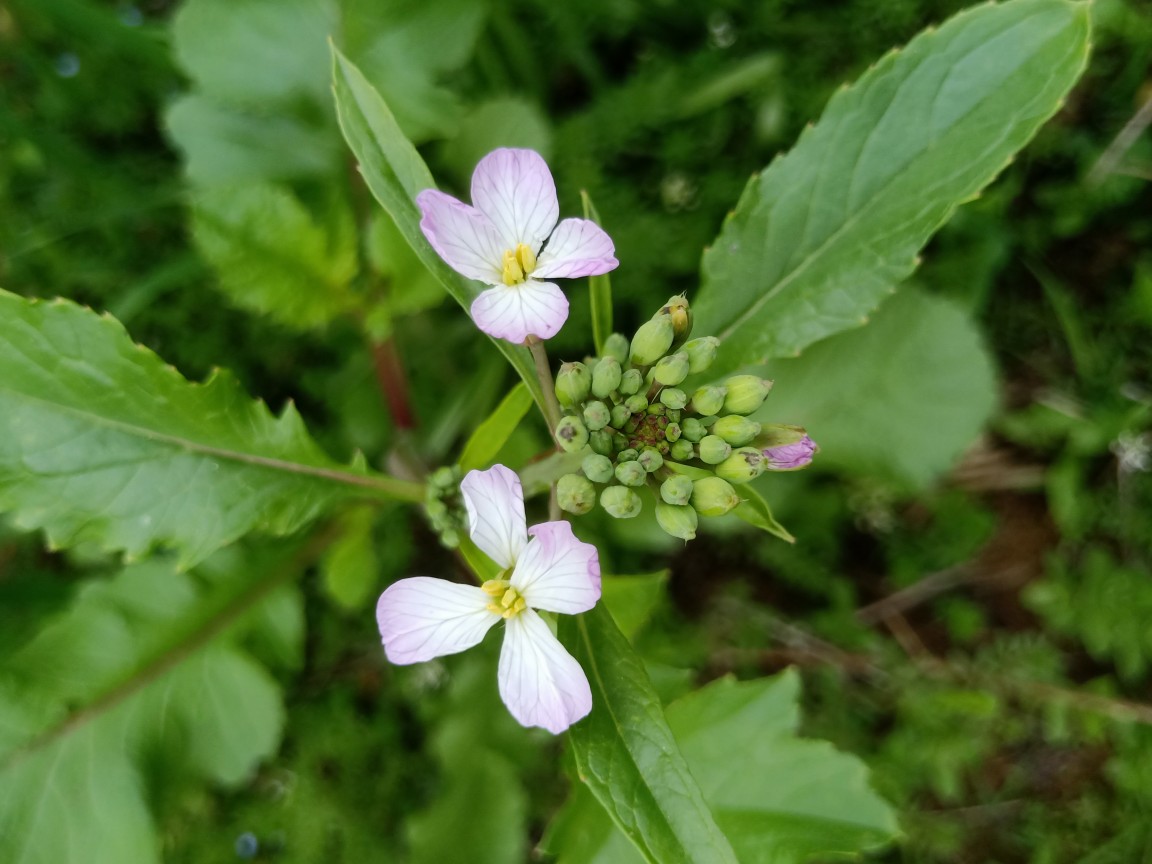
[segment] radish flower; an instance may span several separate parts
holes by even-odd
[[[415,199],[422,212],[421,229],[437,253],[458,273],[491,286],[473,301],[470,312],[477,326],[487,334],[519,344],[532,336],[547,340],[557,333],[568,316],[568,301],[558,286],[543,279],[577,277],[603,274],[618,266],[612,239],[590,220],[571,218],[558,222],[559,208],[554,181],[542,156],[531,150],[502,148],[487,155],[476,165],[471,184],[472,207],[434,189],[422,190]]]
[[[589,683],[580,665],[562,646],[536,609],[573,615],[593,608],[600,596],[600,570],[596,548],[575,538],[567,521],[548,522],[526,529],[522,488],[517,474],[500,464],[486,471],[471,471],[460,484],[469,518],[469,534],[477,546],[503,569],[499,576],[476,587],[425,577],[404,578],[390,586],[378,600],[377,618],[386,655],[393,664],[406,665],[456,653],[478,644],[493,625],[503,620],[506,628],[498,668],[498,691],[513,717],[524,726],[541,726],[556,735],[589,713],[592,704]]]

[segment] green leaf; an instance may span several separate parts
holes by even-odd
[[[631,641],[650,618],[656,606],[664,596],[669,574],[668,569],[649,574],[622,576],[604,576],[602,583],[602,601],[611,613],[622,634]]]
[[[589,276],[589,285],[594,341],[597,354],[603,355],[605,341],[612,332],[613,320],[612,295],[610,277],[606,274]],[[581,190],[584,218],[600,224],[600,217],[587,191]]]
[[[288,326],[305,329],[323,325],[357,306],[357,299],[349,292],[349,283],[358,270],[355,237],[349,214],[338,208],[330,226],[320,226],[289,190],[266,183],[212,187],[196,197],[193,210],[193,235],[198,247],[220,275],[220,287],[237,306],[265,314]]]
[[[505,397],[493,412],[471,435],[460,459],[460,467],[464,472],[487,467],[508,440],[532,405],[532,395],[523,382],[519,382]]]
[[[767,502],[758,492],[749,485],[745,484],[738,487],[738,491],[743,500],[732,512],[735,516],[752,525],[790,543],[795,543],[795,537],[775,519]]]
[[[248,397],[228,374],[219,371],[202,385],[189,383],[151,351],[133,343],[118,321],[64,301],[38,302],[0,291],[0,509],[13,511],[15,523],[25,529],[44,528],[52,545],[72,545],[89,540],[136,557],[157,544],[178,548],[182,564],[189,565],[253,530],[285,536],[340,502],[357,496],[421,501],[421,485],[369,472],[360,461],[344,467],[327,457],[309,437],[298,414],[291,405],[276,419],[263,404]]]
[[[366,256],[372,269],[381,279],[383,291],[369,308],[366,324],[374,340],[382,343],[392,335],[396,319],[406,315],[415,314],[440,304],[445,296],[444,288],[423,265],[388,215],[381,210],[372,214],[364,240]]]
[[[884,304],[868,327],[846,332],[811,347],[799,358],[772,362],[767,372],[777,383],[756,419],[802,424],[821,448],[816,463],[882,476],[913,487],[925,486],[948,467],[979,433],[995,408],[998,393],[991,360],[974,325],[963,311],[952,303],[908,288]]]
[[[23,648],[5,657],[0,668],[0,858],[12,864],[79,861],[89,864],[148,864],[162,860],[145,794],[149,787],[169,795],[190,778],[231,785],[241,782],[277,747],[284,718],[278,688],[268,672],[237,646],[250,629],[236,624],[243,616],[256,612],[298,568],[286,567],[283,554],[254,567],[239,568],[221,580],[175,571],[171,562],[153,561],[128,568],[110,580],[94,580],[83,586],[69,609],[54,620]]]
[[[737,860],[727,839],[720,831],[670,732],[657,696],[639,659],[602,603],[587,614],[561,618],[560,635],[588,675],[594,697],[591,715],[571,728],[569,735],[579,776],[614,821],[649,862],[698,862],[702,864],[734,864]]]
[[[695,307],[697,332],[714,334],[725,340],[713,373],[775,357],[793,356],[818,339],[857,325],[915,268],[919,250],[960,204],[978,195],[1058,108],[1087,63],[1090,5],[1062,0],[1014,0],[1005,4],[977,6],[918,36],[904,50],[888,54],[853,86],[834,95],[817,126],[807,129],[794,149],[752,180],[703,261],[703,287]]]
[[[468,310],[478,292],[471,282],[453,271],[431,247],[419,229],[420,214],[414,198],[422,190],[435,187],[435,183],[427,167],[413,146],[404,135],[380,95],[351,62],[332,45],[334,90],[340,126],[372,193],[393,219],[398,229],[421,260],[464,309]],[[525,347],[512,345],[504,340],[493,339],[494,344],[506,357],[528,387],[538,405],[544,408],[544,397],[530,353]]]
[[[893,811],[868,786],[866,769],[855,757],[837,752],[829,743],[797,738],[799,678],[790,670],[773,678],[742,682],[727,678],[716,681],[668,706],[668,722],[691,769],[742,864],[800,864],[815,855],[851,854],[890,840],[897,830]],[[605,814],[577,793],[550,830],[546,843],[562,864],[629,864],[642,860],[624,847],[619,833],[611,827]]]
[[[325,593],[333,600],[345,609],[356,610],[361,609],[371,596],[380,569],[373,534],[373,530],[378,508],[368,506],[352,507],[339,517],[340,535],[326,551],[321,561],[321,571]]]

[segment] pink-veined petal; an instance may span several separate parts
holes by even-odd
[[[504,246],[496,227],[483,213],[437,190],[429,189],[418,193],[416,201],[422,212],[420,227],[425,236],[436,251],[453,269],[468,278],[491,284],[502,284],[502,275]]]
[[[567,319],[569,305],[565,296],[558,286],[552,283],[530,280],[514,286],[498,285],[483,292],[471,304],[471,314],[476,325],[485,333],[518,344],[523,344],[529,335],[548,340],[557,333]]]
[[[473,205],[494,223],[506,249],[515,250],[518,243],[526,243],[536,253],[557,224],[559,209],[555,185],[547,165],[539,154],[531,150],[502,148],[489,153],[477,164],[472,179],[471,193]]]
[[[489,469],[470,471],[464,478],[460,486],[469,519],[469,534],[474,543],[500,567],[506,569],[515,565],[527,541],[527,536],[522,485],[517,474],[505,466],[498,464]]]
[[[619,262],[614,255],[614,244],[608,234],[596,224],[588,220],[576,218],[562,220],[549,239],[547,245],[539,255],[536,268],[532,272],[533,278],[573,278],[606,273],[616,268]]]
[[[591,609],[599,599],[601,591],[600,567],[596,547],[576,539],[569,523],[564,520],[534,525],[528,532],[532,537],[519,559],[509,582],[523,595],[529,607],[567,614],[576,614]]]
[[[501,617],[485,608],[492,599],[478,587],[463,585],[429,577],[413,577],[399,580],[384,591],[377,604],[377,620],[386,654],[390,661],[401,666],[460,652],[479,643],[487,632]]]
[[[506,621],[506,630],[499,660],[498,677],[500,695],[512,715],[521,725],[542,727],[557,735],[589,713],[592,706],[591,692],[586,676],[578,663],[561,645],[542,618],[528,609]]]

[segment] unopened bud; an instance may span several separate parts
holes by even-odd
[[[560,404],[566,407],[575,407],[586,399],[590,391],[591,381],[591,374],[582,362],[563,363],[556,377],[555,393]]]
[[[589,442],[589,433],[584,423],[579,417],[567,416],[560,421],[555,430],[556,439],[562,448],[568,452],[577,452],[585,447]]]
[[[726,388],[722,386],[711,386],[697,389],[692,397],[692,408],[698,415],[705,416],[717,414],[722,409],[726,395]]]
[[[641,463],[635,459],[617,464],[614,472],[618,481],[626,486],[642,486],[646,481],[646,477],[647,473]]]
[[[616,461],[619,463],[636,460],[638,456],[638,451],[633,448],[628,448],[620,451],[617,455]]]
[[[797,470],[805,467],[811,463],[814,455],[819,449],[815,442],[805,434],[800,441],[790,444],[781,445],[763,450],[763,454],[767,462],[766,469],[776,471],[786,471]]]
[[[699,442],[707,433],[706,429],[699,419],[693,417],[683,418],[680,424],[682,437],[693,442]]]
[[[658,524],[666,533],[683,540],[687,541],[695,538],[698,524],[698,514],[691,506],[673,505],[660,501],[656,505],[655,513]]]
[[[672,344],[675,334],[673,322],[669,315],[659,315],[644,324],[637,331],[632,341],[630,350],[631,362],[637,366],[649,366],[655,363],[666,354]]]
[[[664,428],[664,439],[670,443],[674,443],[680,439],[682,432],[680,425],[675,422],[671,422]]]
[[[607,426],[611,418],[609,408],[602,402],[596,400],[585,405],[583,412],[584,421],[588,429],[592,431],[597,431],[602,429]]]
[[[622,374],[621,382],[618,389],[621,394],[625,396],[630,396],[638,393],[644,383],[644,379],[642,373],[636,369],[630,369]]]
[[[660,309],[656,316],[668,315],[673,325],[675,336],[672,345],[679,345],[686,341],[692,329],[692,316],[689,304],[684,295],[675,295],[669,299],[665,306]]]
[[[686,505],[690,500],[693,490],[693,481],[685,475],[673,475],[664,481],[660,488],[661,499],[665,502],[672,505]]]
[[[616,429],[621,429],[630,417],[631,413],[623,403],[613,406],[610,412],[610,423]]]
[[[739,415],[730,415],[720,418],[711,426],[711,433],[721,437],[726,441],[734,446],[741,446],[749,443],[758,435],[761,429],[761,424]]]
[[[685,462],[694,458],[696,454],[695,448],[691,441],[682,438],[671,445],[669,455],[674,461]]]
[[[699,455],[701,460],[708,464],[716,465],[722,462],[730,456],[732,451],[732,446],[722,438],[716,435],[706,435],[699,443]]]
[[[607,356],[600,359],[592,373],[591,393],[598,399],[605,399],[619,387],[623,375],[620,363],[613,356]]]
[[[611,460],[605,455],[594,453],[585,457],[581,464],[581,468],[586,477],[593,482],[602,484],[610,482],[614,474],[614,470]]]
[[[707,370],[715,359],[720,342],[716,337],[699,337],[686,343],[682,350],[689,356],[689,371],[691,375]]]
[[[632,518],[638,515],[642,508],[642,502],[639,496],[631,489],[625,486],[608,486],[600,493],[600,505],[610,516],[620,519]]]
[[[747,483],[759,476],[765,470],[767,461],[762,451],[753,447],[743,447],[736,450],[725,460],[717,465],[715,469],[715,475],[734,483]]]
[[[732,510],[742,501],[731,485],[723,479],[718,477],[708,477],[694,482],[691,505],[701,516],[721,516]]]
[[[683,409],[687,403],[687,396],[683,391],[673,387],[667,387],[660,391],[659,397],[660,402],[670,409],[677,410]]]
[[[556,487],[557,503],[562,510],[578,515],[582,515],[589,512],[595,504],[596,500],[595,488],[590,480],[578,474],[567,474],[560,477]]]
[[[606,430],[598,430],[590,434],[589,445],[595,453],[607,456],[613,452],[614,446],[614,434]]]
[[[657,403],[649,405],[646,410],[647,415],[662,416],[666,413],[666,408],[663,404]]]
[[[773,385],[772,381],[753,375],[740,375],[729,378],[724,382],[728,392],[722,407],[727,413],[745,415],[749,414],[755,411],[761,406]]]
[[[644,412],[648,407],[648,399],[642,394],[636,394],[629,397],[624,403],[631,413],[637,413]]]
[[[679,423],[682,415],[682,409],[677,409],[669,408],[666,413],[669,423]]]
[[[689,361],[688,356],[683,350],[664,357],[658,361],[653,370],[653,379],[661,385],[674,386],[679,384],[687,377],[689,370]]]
[[[637,461],[646,472],[651,473],[659,469],[663,464],[663,458],[657,450],[648,446],[639,455]]]
[[[612,333],[606,339],[603,348],[603,353],[605,357],[611,356],[621,365],[628,361],[629,353],[629,343],[627,339],[623,334],[617,333]]]

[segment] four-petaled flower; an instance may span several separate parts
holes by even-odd
[[[479,643],[495,623],[505,620],[505,633],[498,666],[499,693],[511,713],[523,726],[540,726],[557,735],[592,710],[589,682],[579,664],[562,646],[536,609],[573,615],[591,609],[599,599],[601,582],[597,549],[576,539],[567,521],[547,522],[526,529],[522,487],[516,474],[500,464],[486,471],[471,471],[461,483],[472,541],[502,569],[500,576],[475,587],[427,577],[404,578],[390,586],[378,600],[377,617],[386,655],[393,664],[409,664],[459,652]]]
[[[519,344],[531,336],[546,340],[557,333],[568,316],[568,302],[558,285],[540,279],[577,277],[607,273],[618,265],[612,239],[590,220],[571,218],[558,222],[559,208],[554,181],[543,158],[532,150],[504,149],[489,152],[476,166],[471,182],[472,207],[432,188],[419,193],[416,200],[422,212],[421,229],[437,253],[458,273],[492,286],[474,299],[470,313],[479,328],[490,335]]]

